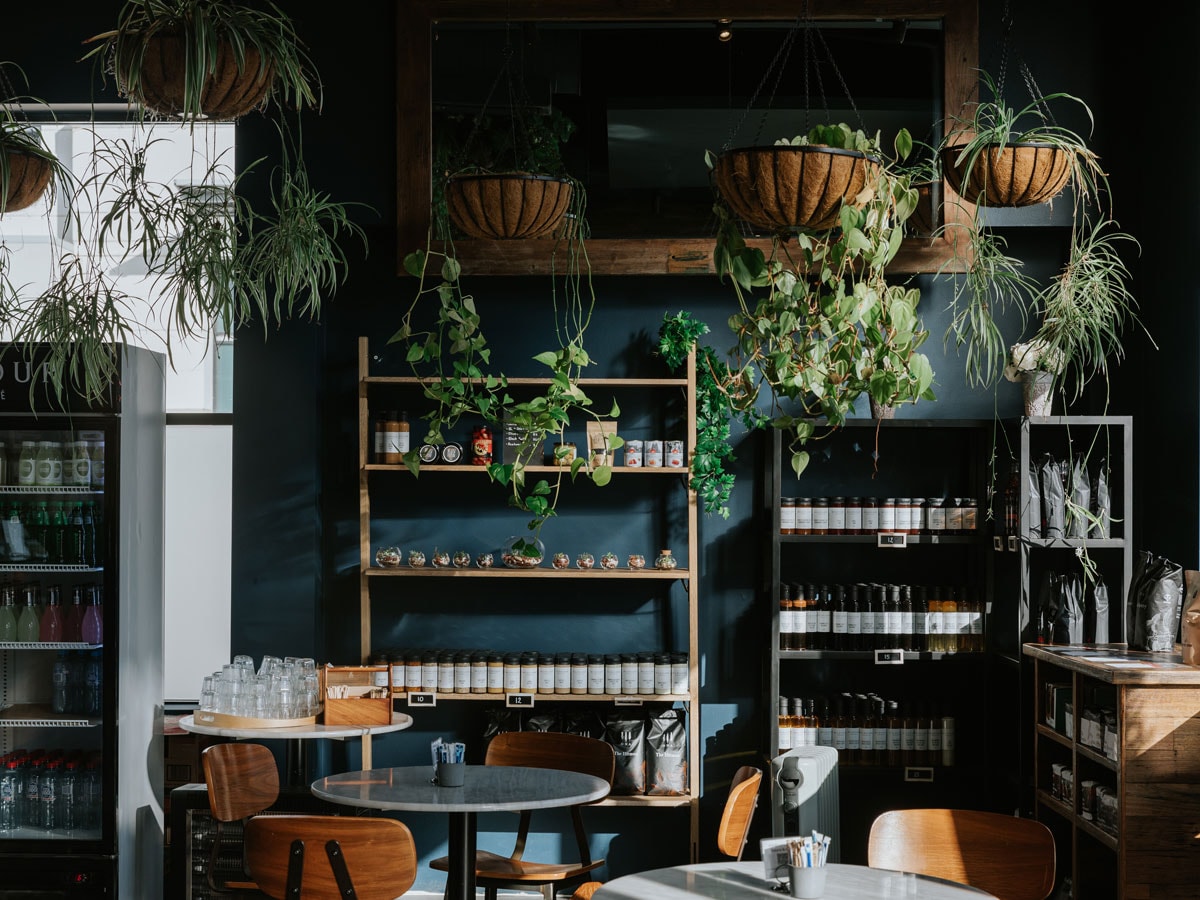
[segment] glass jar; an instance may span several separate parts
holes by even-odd
[[[539,682],[540,678],[539,655],[533,652],[527,652],[521,655],[519,688],[523,692],[534,693],[540,690]],[[550,686],[552,690],[552,670],[550,670]]]
[[[907,498],[906,502],[908,507],[908,524],[907,533],[911,535],[921,534],[923,513],[922,512],[922,503],[920,498]]]
[[[572,661],[570,653],[557,653],[554,658],[554,694],[571,694],[571,669]]]
[[[974,498],[964,498],[962,508],[962,533],[970,535],[976,531],[978,526],[978,501]]]
[[[794,534],[796,527],[796,505],[797,499],[793,497],[781,497],[780,502],[780,510],[779,533],[783,535]]]
[[[670,549],[663,549],[656,558],[655,563],[655,568],[661,570],[674,570],[677,566],[677,562]]]
[[[465,568],[470,566],[472,560],[470,553],[464,550],[459,550],[454,552],[452,559],[452,565],[456,568]]]
[[[545,547],[540,539],[531,539],[521,536],[512,536],[505,542],[501,555],[501,561],[507,567],[528,569],[540,566],[544,557]]]
[[[930,497],[925,502],[926,531],[931,535],[941,535],[945,533],[946,519],[946,514],[942,498]]]
[[[448,568],[451,564],[451,557],[449,551],[440,550],[435,548],[432,555],[431,563],[434,568]]]
[[[571,655],[570,672],[570,694],[588,694],[588,657],[582,653],[575,653]]]
[[[862,500],[862,533],[867,534],[875,534],[880,531],[879,520],[879,506],[877,498],[871,497],[864,497]]]
[[[555,655],[545,653],[538,655],[537,672],[537,693],[551,694],[555,693],[556,674],[557,668]]]
[[[622,693],[622,671],[621,658],[619,654],[607,654],[604,658],[604,693],[615,696]]]
[[[638,654],[637,673],[638,671],[637,694],[654,694],[654,654],[650,652],[643,652]]]
[[[577,568],[585,570],[594,568],[595,560],[593,554],[586,552],[578,554],[575,561]]]
[[[487,655],[486,668],[486,693],[493,694],[504,694],[504,678],[505,674],[504,657],[498,653],[493,653]]]
[[[600,695],[605,693],[606,674],[605,659],[602,654],[588,654],[587,659],[586,693]]]
[[[438,658],[436,652],[430,651],[426,651],[422,656],[421,690],[428,692],[436,692],[438,689]]]
[[[487,466],[493,463],[493,437],[490,427],[485,424],[477,427],[473,430],[471,442],[471,464],[478,466]]]
[[[471,654],[467,652],[460,652],[454,656],[453,671],[453,692],[465,694],[471,692]]]
[[[812,525],[810,533],[816,535],[823,535],[829,533],[829,505],[828,498],[814,498],[812,501]]]
[[[687,695],[689,687],[689,676],[688,655],[684,652],[679,651],[671,653],[671,694]]]
[[[668,653],[662,652],[654,655],[653,682],[653,693],[657,695],[665,695],[670,694],[672,685],[670,657]]]
[[[470,693],[488,693],[488,657],[486,653],[476,652],[471,655]]]
[[[812,499],[807,497],[796,497],[795,526],[794,534],[803,535],[811,534],[813,527],[813,514]]]
[[[438,673],[437,690],[441,693],[454,693],[455,679],[456,658],[454,653],[448,651],[438,655]]]
[[[846,534],[846,497],[836,496],[829,500],[828,513],[828,533],[832,535]]]
[[[621,694],[632,695],[638,693],[638,657],[632,653],[626,653],[620,655],[621,671]]]
[[[862,497],[850,497],[846,499],[845,518],[845,527],[844,534],[863,534],[862,507]]]
[[[640,570],[645,568],[645,557],[641,554],[630,554],[627,559],[627,565],[630,570]]]
[[[553,569],[564,570],[570,567],[570,558],[568,554],[564,552],[557,552],[552,558],[551,565]]]
[[[515,693],[521,691],[521,658],[519,654],[505,654],[503,664],[503,693]],[[536,688],[536,679],[534,684]]]
[[[426,560],[425,554],[419,550],[410,550],[408,554],[408,565],[413,568],[420,568],[425,566]]]
[[[963,533],[963,508],[961,498],[954,497],[946,499],[946,532],[949,534],[958,535]]]
[[[907,534],[911,525],[911,503],[909,498],[900,497],[895,499],[895,526],[893,530],[898,533],[903,533]]]
[[[894,532],[896,529],[896,498],[885,498],[880,502],[879,509],[878,532]]]
[[[404,656],[404,665],[405,677],[402,683],[396,679],[395,667],[393,667],[392,684],[398,686],[403,683],[405,687],[407,691],[421,691],[423,682],[423,657],[419,652],[411,651]]]
[[[616,569],[619,563],[617,555],[612,552],[605,552],[600,559],[600,568],[608,570]]]
[[[378,548],[375,555],[376,564],[385,568],[395,568],[400,566],[402,558],[400,548],[393,546],[387,546]]]

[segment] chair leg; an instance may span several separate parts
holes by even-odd
[[[541,889],[544,900],[556,900],[556,883],[548,883],[541,886]]]
[[[497,900],[498,894],[498,886],[492,884],[484,885],[484,896],[485,900]]]

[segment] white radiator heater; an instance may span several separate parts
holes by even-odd
[[[810,835],[815,830],[831,838],[828,862],[840,862],[840,810],[837,749],[821,746],[805,746],[793,749],[773,759],[771,763],[771,787],[772,833],[775,838]]]

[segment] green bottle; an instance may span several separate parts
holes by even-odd
[[[17,621],[17,640],[23,642],[36,642],[40,640],[40,618],[37,606],[38,589],[34,586],[26,586],[25,591],[25,604]]]
[[[52,564],[62,564],[64,560],[64,544],[66,529],[66,520],[63,510],[63,502],[53,500],[50,504],[50,524],[48,532],[47,561]]]
[[[0,642],[15,642],[17,638],[17,617],[15,613],[15,589],[10,585],[6,585],[3,589],[0,604]]]
[[[43,562],[48,560],[50,520],[48,509],[48,501],[38,501],[33,512],[30,537],[28,541],[33,558]]]

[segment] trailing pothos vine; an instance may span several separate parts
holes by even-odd
[[[694,318],[685,310],[672,315],[666,314],[659,331],[659,353],[673,371],[686,363],[690,351],[695,347],[696,439],[691,462],[691,488],[695,490],[707,513],[729,518],[728,503],[736,478],[725,466],[736,460],[730,440],[731,407],[726,388],[733,374],[728,365],[710,347],[699,345],[699,338],[710,330],[707,324]],[[737,415],[748,430],[769,425],[769,420],[753,408],[738,411]]]

